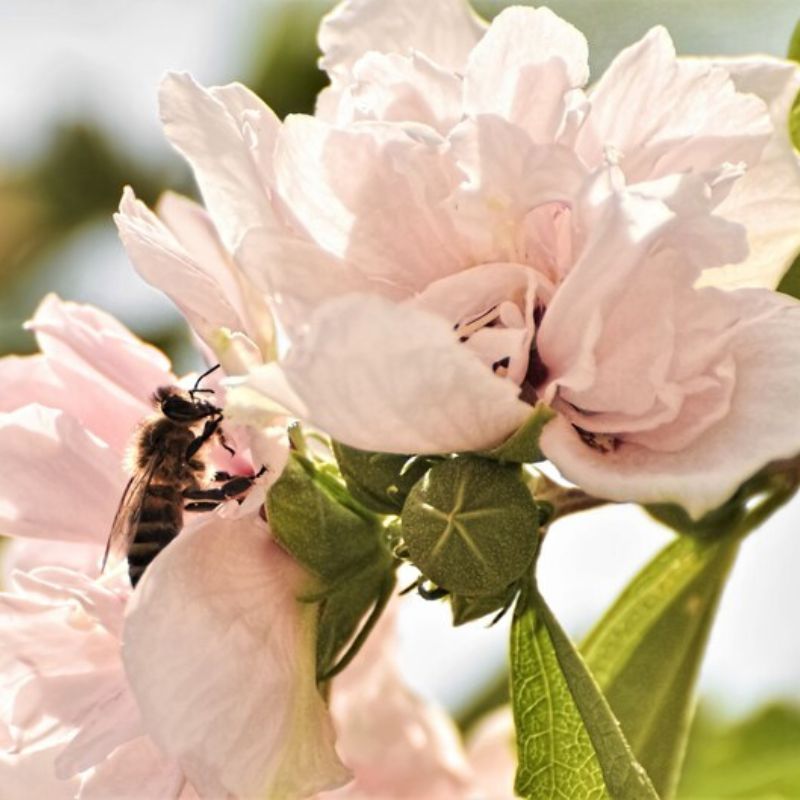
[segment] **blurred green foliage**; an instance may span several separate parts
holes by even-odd
[[[163,164],[156,160],[143,161],[119,149],[110,135],[90,119],[59,125],[51,132],[46,146],[27,162],[0,166],[0,354],[31,352],[35,344],[21,326],[35,308],[27,302],[30,286],[38,286],[40,271],[76,231],[95,221],[110,225],[124,186],[129,183],[149,206],[167,188],[197,197],[189,171],[176,157]],[[260,29],[247,72],[236,77],[259,94],[282,117],[291,112],[313,112],[316,96],[327,80],[317,67],[316,28],[329,3],[285,3],[252,23]],[[187,344],[187,331],[171,320],[164,325],[151,326],[145,331],[131,326],[173,357]]]
[[[723,721],[702,708],[693,726],[677,800],[724,800],[735,798],[742,800],[797,800],[800,796],[800,709],[792,706],[775,704],[763,708],[744,720],[732,723]]]

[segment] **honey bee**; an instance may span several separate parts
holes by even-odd
[[[231,477],[228,473],[217,472],[213,479],[217,486],[210,488],[206,485],[207,466],[201,455],[204,447],[215,435],[230,454],[235,453],[226,443],[220,427],[223,417],[221,408],[197,396],[214,390],[199,388],[203,379],[217,369],[218,364],[202,374],[188,392],[176,386],[160,386],[151,399],[159,411],[141,424],[132,443],[132,475],[125,489],[114,519],[103,560],[103,570],[110,557],[116,561],[127,557],[130,580],[134,588],[145,570],[154,559],[178,534],[183,527],[183,511],[211,511],[227,499],[243,494],[266,469],[256,475]]]

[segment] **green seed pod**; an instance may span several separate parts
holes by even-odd
[[[473,456],[461,456],[443,462],[431,468],[409,493],[401,515],[403,538],[412,561],[429,580],[455,594],[475,596],[500,594],[529,568],[536,552],[538,537],[538,518],[536,504],[522,480],[521,468]]]

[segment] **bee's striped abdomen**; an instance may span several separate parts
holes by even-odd
[[[146,489],[134,538],[128,553],[128,564],[131,583],[135,587],[145,570],[153,560],[180,532],[183,521],[182,495],[179,488],[167,484],[151,483]]]

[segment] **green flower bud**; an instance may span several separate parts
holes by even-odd
[[[408,495],[401,517],[403,538],[411,560],[429,580],[453,593],[468,596],[499,595],[530,567],[537,548],[538,538],[538,517],[536,504],[523,481],[520,467],[473,456],[461,456],[437,464],[417,483]]]

